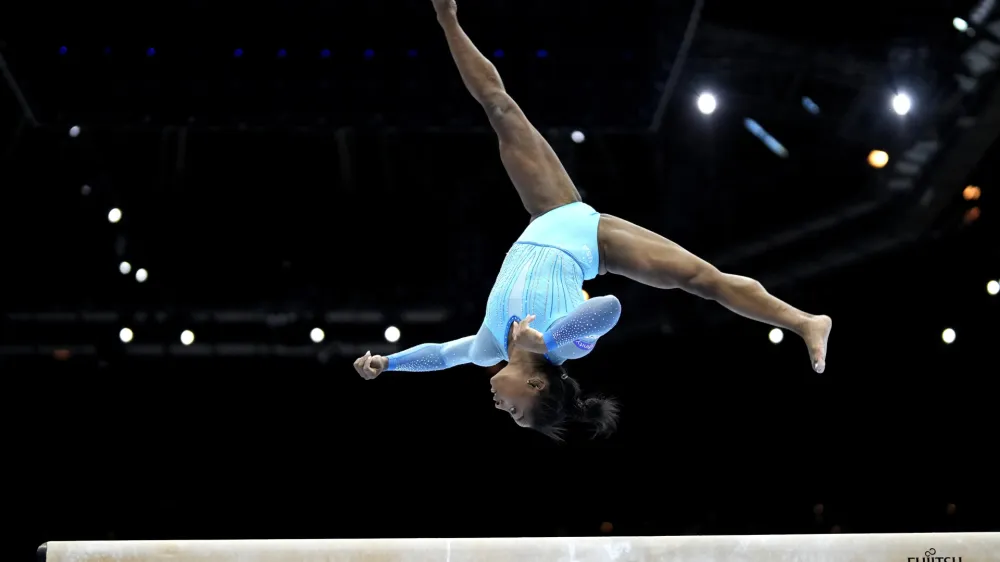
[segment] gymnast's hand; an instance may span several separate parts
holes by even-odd
[[[440,15],[447,14],[453,15],[457,13],[457,5],[455,0],[431,0],[436,12]]]
[[[528,315],[525,319],[520,322],[513,322],[511,330],[511,338],[515,347],[527,350],[535,353],[544,354],[548,352],[542,333],[530,327],[530,323],[535,319],[535,315]]]
[[[358,374],[362,376],[365,380],[372,380],[381,374],[388,367],[388,358],[378,355],[372,356],[370,351],[356,360],[353,365]]]

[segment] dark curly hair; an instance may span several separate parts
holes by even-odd
[[[567,422],[583,422],[593,428],[593,437],[612,434],[617,427],[619,406],[616,400],[598,395],[583,396],[579,383],[567,374],[565,367],[553,364],[544,358],[539,367],[548,380],[546,385],[540,393],[533,409],[532,429],[560,442]]]

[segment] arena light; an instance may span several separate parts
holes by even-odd
[[[942,333],[941,337],[943,342],[946,344],[952,344],[956,339],[956,333],[954,329],[950,328],[946,328]]]
[[[773,328],[769,333],[769,340],[774,344],[778,344],[782,342],[784,337],[782,329],[777,328]]]
[[[788,158],[788,150],[774,137],[768,132],[754,119],[746,118],[744,121],[745,128],[752,134],[764,143],[764,145],[776,155],[783,158]]]
[[[321,343],[325,338],[325,334],[322,329],[317,327],[311,330],[310,335],[310,339],[315,343]]]
[[[887,153],[883,151],[879,150],[874,150],[870,152],[868,158],[868,162],[873,168],[880,169],[884,167],[889,161],[889,157]]]
[[[130,273],[131,271],[131,265],[128,261],[124,261],[119,264],[119,270],[122,275],[126,275]]]
[[[141,268],[136,271],[135,277],[137,282],[141,283],[145,282],[148,278],[148,273],[146,269]]]
[[[988,294],[992,296],[996,296],[1000,291],[1000,281],[994,280],[990,280],[987,284],[987,290]]]
[[[398,342],[400,338],[401,334],[400,330],[394,326],[390,326],[385,329],[384,336],[387,342],[393,343]]]
[[[134,335],[131,329],[125,327],[120,330],[119,335],[120,340],[124,343],[130,343],[133,339]]]
[[[808,96],[804,96],[801,101],[803,106],[810,114],[817,115],[820,113],[820,109],[817,103]]]
[[[571,134],[572,141],[578,144],[585,142],[585,135],[582,131],[574,130]]]
[[[977,186],[971,185],[967,185],[963,190],[963,198],[968,201],[974,201],[979,199],[981,195],[981,189]]]
[[[123,215],[121,210],[117,208],[112,208],[109,212],[107,217],[109,222],[113,224],[117,223],[121,220]]]
[[[72,126],[69,130],[69,136],[73,138],[75,138],[79,136],[80,132],[80,127],[78,126]]]
[[[960,32],[966,32],[968,28],[968,24],[963,18],[955,17],[952,22],[953,27]]]
[[[191,345],[194,341],[195,337],[193,332],[189,330],[184,330],[180,336],[180,340],[183,345],[187,346]]]
[[[909,113],[912,107],[912,100],[909,95],[902,93],[898,93],[892,97],[892,108],[898,115],[903,116]]]
[[[699,110],[702,114],[708,115],[713,113],[717,108],[717,101],[714,95],[705,91],[704,93],[700,94],[696,103]]]

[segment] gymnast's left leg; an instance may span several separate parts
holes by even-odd
[[[598,236],[603,271],[618,274],[647,285],[664,289],[679,288],[706,299],[715,300],[730,310],[745,317],[792,331],[804,339],[807,345],[814,370],[821,374],[825,369],[827,342],[832,326],[831,317],[808,314],[793,307],[768,293],[760,283],[750,278],[723,273],[710,264],[662,236],[617,217],[602,215],[599,223]]]

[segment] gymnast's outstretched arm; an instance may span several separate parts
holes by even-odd
[[[377,355],[373,356],[369,351],[354,362],[355,369],[363,378],[370,379],[375,378],[384,371],[402,371],[421,372],[443,370],[459,365],[472,362],[472,349],[476,336],[469,336],[445,343],[429,343],[421,344],[386,357]]]
[[[548,143],[528,120],[520,108],[508,94],[496,68],[476,47],[458,23],[456,0],[432,0],[454,61],[469,92],[485,110],[499,138],[501,158],[509,176],[514,184],[527,211],[535,217],[551,209],[580,200],[580,196],[557,156]]]
[[[444,370],[463,364],[474,363],[480,366],[489,366],[494,365],[501,360],[502,356],[488,328],[484,324],[476,335],[462,338],[445,343],[428,343],[419,345],[385,357],[367,353],[354,362],[355,370],[365,379],[375,378],[384,371],[398,371],[421,372]]]

